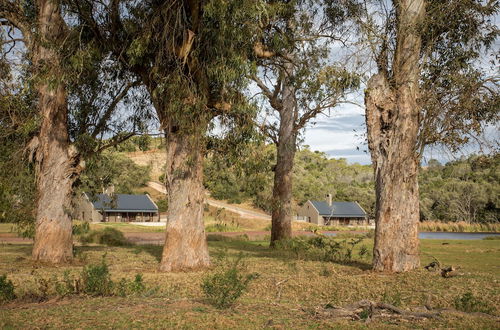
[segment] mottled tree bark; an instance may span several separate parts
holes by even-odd
[[[76,150],[70,146],[67,123],[67,96],[64,85],[61,81],[63,76],[60,66],[60,58],[57,50],[64,35],[65,26],[60,14],[60,8],[57,1],[42,0],[37,2],[38,10],[38,16],[39,40],[33,50],[33,59],[40,76],[41,81],[38,86],[38,105],[42,120],[40,132],[31,147],[36,148],[37,188],[37,204],[35,240],[32,255],[35,260],[57,263],[68,261],[72,258],[72,226],[69,214],[71,203],[72,187],[78,172],[78,159]]]
[[[391,77],[385,67],[379,67],[379,73],[373,76],[368,83],[365,98],[368,142],[375,171],[376,193],[376,225],[373,268],[378,271],[401,272],[410,270],[419,266],[419,247],[418,232],[419,210],[418,175],[419,157],[416,149],[419,126],[419,107],[417,102],[419,90],[419,60],[421,41],[417,28],[425,13],[424,0],[405,0],[396,2],[397,14],[397,41]]]
[[[294,162],[294,158],[296,151],[296,142],[297,130],[295,126],[297,113],[293,87],[288,85],[284,85],[283,90],[283,101],[279,109],[280,121],[280,125],[278,133],[277,150],[277,162],[275,168],[272,202],[272,218],[271,241],[271,246],[274,246],[276,241],[287,239],[292,237],[292,230],[291,226],[292,216],[292,173]]]
[[[166,145],[167,151],[166,174],[166,186],[168,202],[168,220],[166,228],[166,238],[160,265],[160,271],[179,271],[202,268],[210,265],[208,249],[203,220],[203,204],[204,200],[203,177],[203,135],[197,134],[190,135],[189,133],[180,131],[173,124],[166,129]]]

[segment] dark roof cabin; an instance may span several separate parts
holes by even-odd
[[[95,222],[140,222],[159,221],[158,212],[158,208],[149,195],[113,194],[98,194],[94,196],[85,193],[79,206],[77,216],[83,220]]]
[[[298,217],[304,219],[308,222],[314,223],[320,225],[364,225],[368,224],[368,219],[367,214],[361,206],[356,202],[332,202],[330,193],[327,196],[327,201],[314,201],[308,200],[298,211]]]

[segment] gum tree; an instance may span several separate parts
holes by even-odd
[[[240,54],[248,35],[241,23],[244,18],[251,18],[258,10],[255,2],[196,1],[137,2],[117,0],[104,4],[99,1],[68,1],[86,32],[92,35],[102,51],[106,51],[138,78],[147,91],[156,111],[160,126],[165,135],[167,160],[165,166],[165,176],[168,204],[166,238],[160,266],[161,271],[175,271],[205,267],[210,264],[203,222],[203,160],[205,152],[207,131],[214,117],[245,111],[245,100],[240,92],[248,63]]]
[[[358,10],[356,3],[349,1],[334,2],[328,1],[304,1],[284,2],[278,1],[268,3],[268,16],[260,22],[260,34],[254,45],[254,52],[258,69],[252,77],[265,99],[266,112],[277,117],[276,121],[268,121],[262,125],[264,133],[277,145],[277,160],[274,169],[274,181],[272,199],[272,217],[271,246],[277,241],[291,237],[292,203],[292,172],[299,134],[316,116],[329,112],[339,104],[346,101],[346,95],[358,85],[359,79],[354,70],[350,69],[347,60],[334,51],[335,47],[343,47],[348,38],[347,32],[348,21]]]
[[[365,93],[366,121],[368,133],[368,143],[375,172],[376,192],[376,228],[373,267],[379,271],[400,272],[419,267],[419,242],[418,237],[419,205],[418,172],[421,159],[425,146],[432,144],[444,144],[456,149],[473,133],[479,133],[486,123],[498,120],[499,98],[497,81],[491,77],[486,67],[480,64],[482,56],[487,55],[498,34],[498,30],[491,22],[491,18],[498,10],[498,3],[494,1],[487,2],[462,0],[436,1],[416,0],[400,0],[390,2],[390,8],[382,6],[384,14],[380,20],[372,19],[380,12],[374,12],[375,4],[367,9],[370,13],[363,27],[367,33],[369,41],[378,40],[377,45],[371,44],[376,56],[377,72],[369,79]]]
[[[84,167],[84,157],[107,146],[96,142],[96,137],[108,127],[104,124],[81,126],[72,133],[71,122],[78,125],[76,113],[71,114],[68,100],[71,93],[75,100],[84,100],[74,93],[79,87],[88,88],[85,79],[98,80],[95,74],[100,62],[99,57],[94,58],[81,49],[81,35],[64,21],[61,2],[46,0],[15,2],[4,0],[0,2],[0,20],[3,30],[2,45],[9,44],[13,47],[3,48],[8,53],[13,49],[25,53],[26,75],[26,88],[33,88],[36,95],[36,115],[38,119],[36,132],[26,148],[35,164],[36,184],[35,239],[32,255],[35,260],[56,263],[65,262],[72,258],[72,227],[70,213],[73,194],[73,187]],[[81,117],[91,118],[104,123],[113,112],[130,87],[125,87],[125,92],[118,95],[108,103],[109,107],[102,109],[105,113],[95,112],[96,108],[86,108],[89,112]],[[118,143],[121,137],[112,139],[113,143]],[[24,44],[16,49],[16,43]],[[9,60],[9,53],[4,57]]]

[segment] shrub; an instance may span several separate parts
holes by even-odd
[[[133,281],[129,281],[124,278],[121,279],[117,286],[116,293],[121,296],[124,297],[131,294],[138,294],[143,292],[146,288],[145,283],[144,285],[142,274],[136,274],[136,275]]]
[[[205,277],[201,286],[204,293],[209,303],[216,307],[221,309],[231,307],[234,303],[247,289],[249,282],[257,277],[257,274],[249,274],[245,275],[241,274],[239,264],[241,260],[241,254],[238,258],[229,268],[221,270],[212,275]]]
[[[482,239],[484,240],[500,240],[500,235],[497,235],[493,236],[487,236]]]
[[[489,306],[487,302],[485,302],[479,298],[475,297],[471,292],[467,292],[462,295],[455,298],[454,305],[456,309],[465,312],[475,312],[492,313],[493,307]]]
[[[11,280],[8,280],[6,275],[1,275],[0,278],[0,304],[6,303],[15,299],[16,297],[15,293],[14,292],[14,286]]]
[[[278,249],[287,250],[293,252],[298,259],[305,258],[324,261],[349,262],[353,260],[353,253],[354,247],[358,245],[363,239],[363,237],[348,240],[346,239],[338,241],[331,237],[320,235],[312,237],[306,237],[300,236],[290,239],[277,242],[276,246]],[[360,253],[361,258],[369,252],[365,249],[361,248]]]
[[[168,200],[166,199],[161,199],[156,202],[156,203],[159,212],[166,212],[168,209]]]
[[[84,293],[96,296],[108,296],[113,295],[113,288],[114,284],[111,280],[109,270],[104,257],[101,263],[96,265],[89,265],[84,268],[81,274],[82,288]]]
[[[107,227],[102,230],[94,230],[90,231],[87,235],[82,235],[79,240],[83,243],[92,243],[101,244],[109,246],[127,246],[132,244],[127,241],[125,237],[122,232],[114,228]]]
[[[83,235],[87,234],[90,230],[90,225],[88,222],[84,221],[82,222],[75,222],[72,227],[72,234],[76,236]]]

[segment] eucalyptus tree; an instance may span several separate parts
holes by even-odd
[[[177,0],[173,1],[142,1],[115,0],[104,3],[100,1],[68,1],[72,10],[79,18],[82,28],[92,36],[102,51],[106,51],[138,78],[148,93],[160,123],[160,128],[165,133],[167,160],[165,166],[165,176],[168,204],[168,221],[165,243],[160,268],[163,272],[204,267],[210,265],[203,221],[203,160],[206,147],[207,130],[214,117],[246,112],[245,99],[241,92],[248,63],[241,53],[248,38],[247,27],[241,24],[246,18],[252,19],[254,13],[259,12],[258,1],[229,2],[220,0],[204,1]]]
[[[78,123],[76,112],[82,111],[81,117],[96,119],[98,123],[107,121],[122,98],[126,96],[127,92],[121,93],[108,103],[108,108],[99,110],[95,107],[79,108],[72,114],[68,105],[68,95],[73,95],[76,101],[83,96],[72,93],[81,87],[89,88],[88,82],[99,77],[94,73],[100,70],[101,56],[82,44],[82,34],[64,20],[63,8],[60,1],[41,0],[35,1],[14,1],[2,0],[0,4],[0,21],[4,32],[2,44],[23,43],[27,76],[26,84],[36,90],[36,132],[26,147],[30,157],[35,163],[36,184],[35,239],[32,255],[35,260],[57,263],[66,261],[72,258],[72,226],[69,212],[72,203],[73,187],[84,167],[84,158],[93,152],[101,150],[105,146],[98,143],[90,143],[90,137],[95,141],[98,134],[106,129],[106,125],[93,125],[88,121],[77,129],[72,129],[69,122]],[[123,137],[119,136],[111,140],[116,143]],[[10,52],[13,47],[1,49]],[[90,109],[94,111],[105,111],[91,114]],[[98,90],[107,90],[101,85]],[[109,100],[108,96],[102,97]]]
[[[271,246],[279,240],[291,237],[292,204],[292,171],[299,134],[316,116],[330,111],[341,103],[346,101],[346,95],[359,85],[359,76],[348,66],[349,60],[334,49],[343,48],[349,38],[348,29],[350,18],[357,13],[359,5],[352,1],[310,1],[273,1],[268,4],[268,16],[262,18],[260,34],[254,45],[254,51],[258,68],[257,73],[252,77],[266,100],[266,111],[277,115],[277,121],[263,123],[263,130],[277,146],[277,159],[275,168],[272,204],[272,217]]]
[[[377,2],[367,7],[368,15],[362,26],[375,53],[377,72],[369,79],[365,93],[366,119],[369,148],[375,173],[376,189],[376,228],[373,265],[374,270],[396,272],[406,271],[419,267],[419,242],[418,237],[419,203],[418,173],[420,162],[425,146],[432,144],[444,144],[456,149],[472,135],[481,131],[485,123],[498,121],[499,102],[498,75],[495,79],[483,61],[487,57],[498,36],[498,29],[491,20],[498,13],[499,5],[497,1],[453,0],[442,1],[424,0],[395,0],[391,2]],[[497,59],[490,55],[494,66]]]

